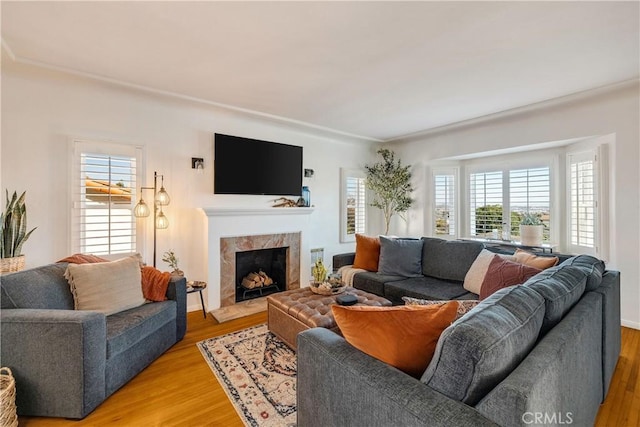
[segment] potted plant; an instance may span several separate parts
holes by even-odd
[[[27,214],[25,201],[26,191],[19,197],[15,191],[10,199],[8,191],[6,189],[6,206],[4,211],[0,216],[1,229],[0,252],[0,272],[13,272],[23,270],[25,263],[25,256],[21,254],[22,247],[36,228],[34,228],[27,232]]]
[[[539,214],[529,213],[528,212],[524,214],[520,223],[520,228],[521,244],[529,246],[538,246],[542,245],[544,224]]]
[[[170,251],[165,252],[163,256],[162,261],[166,262],[173,270],[171,273],[174,276],[184,276],[184,272],[178,268],[178,259],[175,255],[175,254],[172,250],[168,250]]]
[[[410,171],[410,166],[402,166],[400,160],[395,161],[395,155],[392,150],[384,149],[380,149],[376,152],[383,157],[382,162],[365,166],[366,174],[366,186],[375,193],[375,198],[371,205],[382,210],[385,218],[385,234],[388,234],[391,217],[398,213],[402,218],[402,213],[406,212],[413,204],[413,199],[409,196],[413,190],[411,179],[412,175]]]

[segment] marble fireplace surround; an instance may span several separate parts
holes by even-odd
[[[236,305],[236,253],[254,250],[280,248],[286,247],[286,290],[296,289],[300,288],[300,260],[301,232],[294,233],[281,233],[260,235],[229,237],[220,238],[220,258],[221,262],[220,295],[221,307]]]

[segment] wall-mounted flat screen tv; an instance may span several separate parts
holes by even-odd
[[[302,147],[215,133],[214,142],[214,194],[221,194],[261,195],[300,196],[302,187],[303,151]]]

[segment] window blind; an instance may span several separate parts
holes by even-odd
[[[470,214],[470,235],[485,238],[498,237],[493,234],[500,231],[503,226],[503,173],[500,171],[491,172],[473,173],[469,175],[469,190],[470,198],[469,202]]]
[[[569,235],[571,245],[587,248],[591,248],[595,249],[596,235],[596,215],[597,211],[596,194],[596,174],[595,155],[591,153],[583,153],[576,155],[569,155],[569,162],[570,210],[570,224]]]
[[[136,221],[132,214],[132,210],[136,202],[136,182],[139,151],[134,147],[124,147],[131,154],[108,154],[108,147],[113,144],[105,144],[106,150],[90,150],[95,144],[77,143],[77,172],[74,181],[74,193],[73,238],[75,251],[99,255],[136,252]]]
[[[455,236],[457,228],[456,205],[455,173],[439,173],[435,172],[433,180],[434,184],[434,234],[438,236]]]
[[[364,234],[366,226],[366,208],[365,185],[365,179],[357,177],[346,177],[346,195],[347,217],[347,234]]]
[[[551,215],[550,202],[550,170],[547,166],[541,168],[511,170],[509,172],[509,205],[510,215],[511,237],[518,240],[520,233],[519,226],[525,213],[537,214],[545,225],[543,232],[543,241],[550,241],[549,235]]]

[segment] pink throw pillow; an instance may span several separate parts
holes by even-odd
[[[479,300],[483,300],[500,289],[510,286],[523,283],[531,277],[542,271],[542,270],[519,263],[506,260],[496,255],[492,260],[482,283],[480,291]]]

